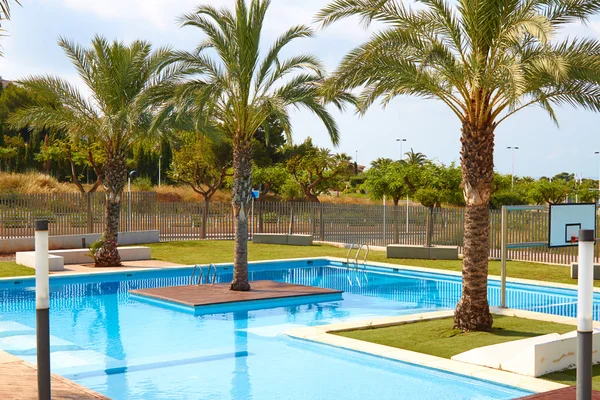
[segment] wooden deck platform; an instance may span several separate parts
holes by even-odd
[[[175,286],[134,290],[130,291],[131,294],[158,300],[175,303],[196,309],[200,307],[224,305],[246,302],[253,302],[280,299],[306,298],[326,295],[341,296],[342,291],[273,281],[251,281],[251,291],[243,292],[229,290],[229,284]]]
[[[0,358],[0,399],[5,400],[38,400],[37,385],[37,370],[35,366],[21,360],[7,360],[4,363]],[[61,376],[53,374],[51,383],[52,397],[53,400],[110,400],[109,398],[84,387]]]
[[[536,394],[520,398],[520,400],[576,400],[576,387],[574,386],[565,388]],[[596,391],[593,391],[591,400],[600,400],[600,392]]]

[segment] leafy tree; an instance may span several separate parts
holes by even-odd
[[[366,178],[364,187],[373,199],[380,200],[385,196],[392,199],[394,206],[398,206],[399,200],[406,195],[409,189],[405,181],[405,177],[403,165],[400,162],[389,159],[379,159],[372,162],[371,167],[366,173]]]
[[[5,135],[4,138],[2,147],[0,147],[0,171],[3,170],[2,166],[4,163],[6,171],[11,171],[11,167],[18,158],[19,153],[19,149],[24,146],[24,142],[21,136],[11,137]]]
[[[288,171],[299,186],[307,199],[313,202],[319,202],[318,196],[324,193],[328,193],[330,189],[335,189],[340,187],[340,183],[347,179],[351,170],[351,165],[348,157],[344,155],[332,155],[329,149],[325,148],[319,148],[313,144],[311,139],[307,137],[306,141],[299,145],[289,146],[285,149],[286,159],[286,167]]]
[[[571,192],[575,194],[578,202],[589,203],[595,202],[598,195],[597,190],[597,182],[588,179],[584,179],[581,183],[575,185]]]
[[[142,41],[135,41],[129,45],[116,41],[111,43],[102,37],[95,36],[89,49],[62,38],[58,42],[76,69],[78,74],[91,92],[92,96],[85,96],[69,82],[54,76],[40,76],[27,78],[20,84],[49,101],[32,105],[18,111],[10,119],[16,127],[30,126],[39,129],[47,127],[68,133],[75,141],[80,140],[89,143],[98,143],[102,148],[105,159],[103,166],[103,184],[106,197],[106,223],[103,235],[103,243],[95,258],[97,266],[120,266],[120,258],[117,247],[122,192],[127,180],[127,156],[134,142],[144,136],[149,125],[148,108],[154,93],[163,90],[163,84],[170,77],[170,70],[164,70],[165,63],[171,54],[169,49],[163,48],[153,52],[149,43]]]
[[[511,177],[512,176],[503,174],[497,173],[494,174],[493,183],[493,190],[492,188],[493,193],[507,191],[511,190]]]
[[[321,94],[324,73],[321,63],[312,55],[304,54],[283,58],[283,53],[289,43],[299,38],[308,38],[314,34],[307,26],[294,26],[274,42],[271,48],[261,57],[261,37],[266,13],[270,4],[269,0],[251,0],[247,5],[245,0],[236,0],[234,12],[224,8],[218,9],[208,5],[199,6],[196,11],[182,17],[182,25],[200,28],[205,37],[195,53],[180,51],[173,60],[185,67],[191,78],[176,92],[172,103],[165,108],[167,114],[183,104],[195,111],[195,116],[202,116],[218,123],[231,135],[233,142],[233,185],[232,202],[235,224],[234,276],[230,288],[234,290],[250,290],[247,271],[247,255],[248,229],[247,212],[251,195],[252,148],[254,143],[253,137],[261,126],[266,129],[266,122],[270,116],[275,116],[289,139],[291,135],[289,108],[304,107],[317,115],[325,125],[333,143],[337,144],[339,135],[336,123],[325,107]],[[341,100],[351,100],[349,95],[331,99],[341,108]]]
[[[17,172],[21,172],[34,168],[38,169],[42,164],[34,159],[34,155],[40,152],[44,143],[43,138],[50,133],[48,129],[42,129],[38,131],[34,131],[28,127],[12,127],[9,123],[10,116],[19,110],[30,105],[44,100],[30,91],[18,85],[10,84],[1,90],[0,99],[0,145],[9,147],[4,153],[5,165],[7,167],[6,163],[10,161],[10,170]],[[14,154],[14,158],[10,157],[7,153]]]
[[[270,192],[277,194],[282,194],[282,189],[288,180],[293,179],[283,164],[277,164],[264,167],[253,166],[252,173],[253,188],[259,188],[260,192],[260,197],[263,197]]]
[[[538,204],[550,204],[563,203],[566,195],[568,192],[568,187],[564,180],[559,179],[555,179],[552,181],[539,180],[532,188],[529,194],[531,202]]]
[[[303,197],[303,193],[302,189],[298,183],[292,178],[288,178],[282,186],[280,190],[281,197],[285,200],[294,200],[299,199]]]
[[[168,175],[176,182],[183,183],[191,187],[193,191],[197,193],[203,197],[205,204],[209,203],[211,199],[218,190],[224,186],[225,182],[225,178],[231,174],[231,143],[225,140],[218,142],[207,137],[194,134],[187,134],[183,146],[179,149],[174,151],[173,156],[173,160]]]
[[[34,160],[42,162],[43,166],[43,170],[44,174],[48,175],[50,171],[50,166],[53,161],[57,162],[62,159],[62,150],[54,142],[50,142],[50,139],[48,135],[46,135],[43,141],[43,145],[39,153],[34,156]]]
[[[63,155],[68,159],[71,170],[71,180],[77,187],[81,193],[94,193],[102,184],[103,174],[103,170],[102,166],[105,161],[105,155],[100,143],[88,143],[89,138],[81,138],[81,140],[73,140],[73,137],[68,136],[59,144]],[[95,181],[87,192],[82,184],[80,175],[76,172],[79,166],[87,170],[92,169],[95,176]]]
[[[167,175],[176,182],[183,183],[191,187],[193,191],[201,195],[204,200],[204,205],[202,225],[202,237],[206,238],[207,220],[210,200],[218,190],[224,186],[226,177],[231,176],[231,144],[228,140],[214,141],[205,136],[201,136],[191,133],[184,136],[184,143],[182,147],[174,152],[171,167]]]
[[[273,116],[270,116],[267,120],[264,126],[258,128],[255,134],[255,139],[253,145],[253,157],[254,165],[261,167],[270,166],[284,161],[282,158],[280,150],[286,142],[286,139],[284,131],[279,120]]]
[[[442,164],[438,164],[430,162],[425,162],[420,168],[420,175],[417,181],[419,186],[415,195],[418,201],[426,207],[440,207],[442,203],[448,203],[454,205],[464,205],[460,187],[461,181],[461,172],[459,167],[453,163],[448,166]],[[433,191],[426,194],[426,200],[423,200],[429,205],[426,205],[420,200],[418,192],[424,190]],[[432,205],[430,202],[434,200]]]
[[[350,186],[352,189],[361,188],[362,186],[366,181],[367,177],[366,173],[362,172],[359,173],[351,176],[350,175],[349,182]]]
[[[501,190],[503,191],[494,192],[490,199],[490,208],[495,209],[500,209],[504,206],[513,205],[522,205],[528,203],[528,199],[524,195],[517,191],[505,190]]]
[[[558,174],[557,174],[552,178],[553,182],[555,180],[561,180],[566,182],[573,181],[575,180],[575,176],[573,173],[563,172]]]
[[[487,298],[488,253],[489,249],[489,203],[493,187],[493,156],[495,131],[500,123],[530,105],[540,105],[556,123],[555,105],[569,104],[596,111],[600,110],[600,42],[594,39],[561,38],[557,33],[567,24],[586,20],[600,9],[600,2],[593,0],[576,1],[558,0],[517,0],[506,2],[488,0],[447,2],[442,0],[421,0],[419,7],[413,8],[398,0],[334,0],[318,14],[317,19],[326,25],[350,16],[358,16],[367,24],[374,20],[385,25],[382,29],[344,58],[328,85],[332,92],[364,87],[358,107],[362,113],[379,98],[385,105],[398,95],[410,95],[442,101],[462,124],[461,151],[462,185],[466,204],[463,270],[463,294],[455,310],[454,326],[464,330],[490,330],[493,321]]]

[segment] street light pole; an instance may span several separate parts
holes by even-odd
[[[598,199],[600,202],[600,164],[599,166],[599,172],[598,189]],[[595,155],[599,155],[600,153],[599,151],[594,152]]]
[[[408,207],[409,201],[409,196],[407,192],[406,199],[406,211],[405,230],[407,234],[409,231],[408,225],[409,211]],[[405,138],[399,138],[395,140],[400,143],[400,157],[399,161],[402,161],[403,157],[403,142],[405,142],[408,140]]]
[[[405,142],[408,140],[404,138],[401,139],[399,138],[395,140],[400,143],[400,156],[399,160],[401,161],[403,158],[403,142]]]
[[[511,191],[514,191],[514,172],[515,158],[514,151],[519,149],[519,147],[515,146],[508,146],[507,149],[511,149],[512,151],[512,158],[511,177]]]
[[[159,162],[158,179],[158,187],[162,186],[161,185],[161,164],[162,156],[163,155],[159,156]]]

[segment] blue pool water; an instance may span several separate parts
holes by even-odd
[[[290,338],[282,334],[290,328],[364,319],[375,316],[398,315],[453,308],[461,293],[460,277],[449,275],[374,268],[350,272],[340,264],[323,260],[255,264],[250,267],[251,280],[268,279],[344,290],[343,300],[256,310],[196,315],[137,301],[127,293],[131,289],[188,284],[191,268],[51,278],[51,343],[53,371],[114,399],[311,399],[510,399],[529,394],[524,391],[475,379]],[[0,282],[0,348],[35,363],[35,294],[32,279]],[[576,315],[576,291],[509,283],[507,299],[509,307],[566,315]],[[499,301],[499,283],[490,281],[490,303],[496,306]],[[231,281],[233,271],[229,268],[219,268],[218,282]],[[595,298],[595,320],[599,317],[600,298]]]

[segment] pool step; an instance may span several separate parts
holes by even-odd
[[[78,367],[102,363],[104,364],[117,361],[117,360],[96,351],[84,349],[74,343],[62,339],[51,335],[50,338],[52,368],[54,371],[66,368]],[[36,336],[35,329],[14,321],[10,321],[0,320],[0,348],[7,352],[16,356],[34,365],[37,363],[36,349]]]

